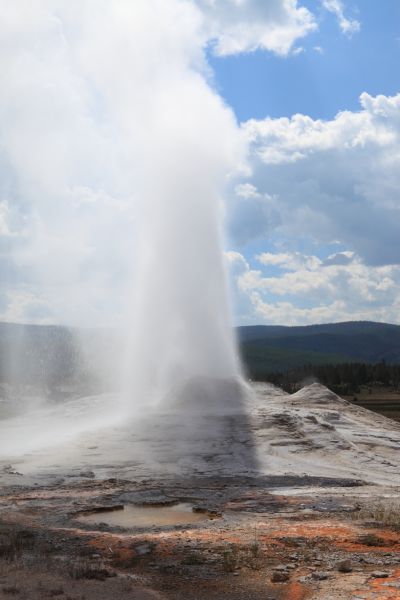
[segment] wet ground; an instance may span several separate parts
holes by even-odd
[[[203,521],[209,517],[207,511],[201,509],[197,509],[187,502],[175,502],[170,505],[138,505],[128,504],[116,505],[109,508],[85,512],[79,518],[82,524],[99,525],[105,524],[112,527],[135,528],[146,528],[163,527],[186,526]]]
[[[372,488],[354,480],[282,477],[254,479],[237,477],[135,482],[111,479],[102,481],[80,479],[74,483],[64,482],[39,489],[10,487],[2,490],[0,501],[0,598],[58,598],[74,600],[114,597],[132,599],[158,598],[171,600],[218,599],[283,599],[294,600],[379,599],[400,598],[400,536],[395,511],[400,509],[393,490],[380,489],[380,497],[371,502]],[[137,519],[123,525],[110,522],[109,517],[124,512],[121,507],[129,507],[134,514],[151,509],[153,516],[171,514],[172,507],[182,509],[181,502],[186,513],[203,519],[191,524],[161,523],[150,527]],[[382,522],[382,506],[391,507],[392,523],[386,514]]]
[[[202,600],[377,600],[400,599],[400,424],[343,401],[321,386],[313,385],[291,396],[267,386],[259,387],[230,413],[216,412],[212,414],[180,409],[137,424],[135,429],[130,425],[82,435],[73,446],[33,451],[26,442],[25,453],[0,462],[0,598],[83,600],[121,599]],[[4,421],[10,441],[21,422],[13,420],[9,427]]]

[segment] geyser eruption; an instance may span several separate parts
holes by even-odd
[[[206,468],[215,472],[250,471],[255,468],[254,449],[243,402],[244,388],[239,381],[240,370],[233,335],[223,256],[221,199],[229,176],[242,158],[241,137],[232,115],[204,79],[189,64],[171,81],[157,80],[159,102],[147,108],[144,121],[146,134],[159,139],[158,145],[140,157],[139,193],[140,225],[133,290],[131,342],[127,354],[124,399],[126,412],[142,418],[140,429],[146,440],[146,459],[166,470],[172,469],[181,473],[205,472]],[[236,442],[239,421],[242,438],[240,444]]]
[[[238,170],[245,157],[245,142],[233,115],[210,85],[203,52],[207,36],[202,14],[194,2],[151,0],[134,4],[122,1],[102,4],[104,12],[85,32],[84,42],[80,46],[85,66],[102,93],[103,107],[120,138],[119,159],[123,161],[125,194],[134,196],[134,215],[135,219],[132,284],[125,316],[124,332],[128,339],[126,356],[122,373],[125,407],[133,410],[159,402],[170,390],[194,377],[225,378],[238,377],[239,370],[232,330],[223,259],[222,230],[222,197],[230,175]],[[98,45],[97,37],[104,34],[104,45]]]
[[[222,220],[221,195],[235,142],[236,129],[231,115],[201,78],[189,73],[180,80],[161,106],[154,109],[166,113],[162,123],[158,114],[151,115],[149,127],[157,121],[157,130],[165,142],[150,156],[154,174],[142,187],[140,218],[140,228],[132,308],[132,342],[128,351],[126,391],[128,402],[147,405],[159,402],[170,390],[191,379],[200,377],[225,379],[237,377],[239,372],[233,337],[223,257],[221,224]]]
[[[30,3],[6,4],[0,9],[7,24],[10,79],[0,104],[5,153],[14,173],[9,185],[24,218],[25,207],[34,226],[27,232],[16,256],[19,268],[29,272],[33,315],[38,314],[42,321],[89,326],[117,325],[126,339],[124,356],[109,346],[106,360],[123,402],[104,400],[83,399],[76,417],[77,428],[71,425],[77,404],[71,404],[67,420],[55,409],[50,420],[41,417],[31,422],[44,423],[55,439],[65,439],[67,431],[106,426],[109,422],[144,413],[143,407],[171,407],[175,398],[181,414],[169,423],[169,432],[184,431],[187,437],[213,431],[206,421],[189,426],[187,404],[206,404],[208,414],[243,413],[241,387],[226,380],[236,380],[240,372],[231,325],[223,257],[222,200],[226,186],[245,161],[246,143],[232,113],[213,88],[204,52],[210,36],[205,18],[195,2],[180,0],[84,0],[78,4],[63,0],[44,0],[39,7]],[[225,426],[216,425],[214,439],[229,439]],[[24,45],[12,44],[23,35]],[[160,424],[159,437],[168,436]],[[96,363],[91,344],[91,363]]]

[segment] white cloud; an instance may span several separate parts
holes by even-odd
[[[298,253],[265,253],[257,258],[264,267],[279,267],[280,273],[271,275],[261,270],[251,268],[248,262],[235,253],[234,267],[231,272],[238,304],[243,307],[247,304],[248,313],[244,319],[243,312],[238,312],[238,317],[244,322],[262,320],[269,323],[302,324],[306,323],[360,319],[396,321],[400,295],[400,265],[377,267],[367,266],[350,252],[341,253],[350,260],[345,264],[323,260],[315,256],[302,255]]]
[[[400,273],[400,266],[367,267],[358,260],[354,260],[346,265],[327,264],[315,256],[303,256],[296,254],[285,260],[285,264],[279,264],[287,271],[277,276],[264,277],[260,271],[248,271],[243,277],[240,283],[242,289],[253,289],[264,290],[278,296],[291,295],[295,296],[304,295],[310,300],[314,297],[322,298],[328,296],[355,296],[360,300],[368,302],[382,299],[381,292],[385,293],[392,289],[400,290],[397,284]]]
[[[344,302],[338,301],[331,304],[323,304],[310,308],[302,308],[289,302],[266,303],[257,292],[252,295],[253,304],[255,308],[256,322],[263,322],[271,324],[301,325],[358,320],[370,320],[383,321],[388,320],[388,311],[383,308],[376,310],[372,315],[370,310],[354,310],[353,308],[349,311]]]
[[[259,262],[265,266],[271,265],[278,266],[282,269],[293,271],[297,271],[305,268],[311,271],[315,270],[321,265],[321,260],[314,256],[306,256],[299,253],[276,253],[264,252],[256,257]]]
[[[195,0],[205,16],[208,37],[214,40],[214,50],[216,54],[223,56],[262,49],[274,52],[281,55],[288,55],[297,40],[305,36],[317,28],[315,19],[311,12],[294,0]]]
[[[28,305],[36,300],[49,311],[37,319],[106,324],[112,315],[120,314],[127,299],[132,260],[138,243],[149,243],[138,238],[136,223],[152,220],[152,226],[160,229],[173,222],[179,209],[189,223],[202,220],[200,197],[217,206],[229,172],[243,167],[247,143],[231,112],[208,83],[205,49],[212,39],[216,53],[227,54],[262,48],[281,54],[288,53],[297,40],[316,28],[312,14],[294,0],[273,0],[267,3],[254,0],[191,0],[185,3],[178,0],[84,0],[78,4],[63,0],[43,0],[39,3],[22,0],[0,5],[0,19],[2,90],[0,98],[0,234],[0,268],[4,268],[3,281],[8,281],[3,298],[21,297],[18,310],[6,306],[0,316],[29,314]],[[237,206],[246,200],[263,224],[261,235],[276,222],[269,195],[238,188]],[[196,210],[188,211],[188,203],[173,207],[169,202],[161,212],[143,197],[165,193],[188,198]],[[191,237],[183,232],[180,244],[186,246],[185,268],[197,268]],[[241,235],[243,240],[258,233],[251,216]],[[176,258],[154,248],[154,254],[173,265]],[[29,286],[20,293],[19,284]],[[233,229],[239,225],[232,219]]]
[[[184,271],[192,282],[202,274],[205,290],[210,275],[204,267],[210,247],[200,259],[186,230],[177,241],[187,252],[177,255],[137,237],[136,220],[147,219],[159,232],[168,231],[178,212],[191,225],[198,222],[208,227],[200,205],[205,197],[217,205],[228,173],[241,169],[249,143],[253,175],[234,188],[227,215],[231,239],[241,245],[277,232],[294,240],[304,236],[321,243],[340,242],[350,250],[322,259],[294,252],[260,253],[254,269],[239,252],[229,254],[228,261],[235,274],[241,317],[268,318],[277,322],[332,319],[361,316],[398,320],[394,307],[399,308],[398,277],[400,226],[400,95],[391,97],[362,94],[360,112],[343,111],[330,121],[314,120],[306,115],[247,122],[239,132],[233,115],[207,83],[204,48],[213,39],[215,53],[222,55],[265,49],[286,56],[299,40],[317,27],[313,15],[295,0],[209,0],[83,1],[78,6],[65,0],[43,0],[40,4],[24,1],[0,4],[2,93],[0,97],[0,256],[4,293],[0,300],[0,318],[108,324],[110,316],[122,312],[127,297],[132,258],[137,243],[149,244],[150,271],[160,274],[159,262],[174,266],[171,274]],[[163,193],[165,188],[191,201],[164,207],[141,200],[143,193]],[[337,15],[344,33],[351,33],[357,26],[345,17],[342,3],[326,0],[326,8]],[[171,272],[169,267],[154,284],[153,293],[161,298]],[[280,275],[266,276],[269,267],[281,270]],[[301,305],[308,296],[314,303],[311,307]]]
[[[258,238],[264,237],[279,225],[280,221],[280,217],[275,207],[276,199],[268,194],[260,194],[255,186],[249,183],[243,183],[236,187],[229,200],[227,219],[227,226],[230,237],[234,243],[240,246],[245,244],[249,241]]]
[[[7,294],[6,303],[2,313],[2,320],[8,322],[24,322],[28,321],[39,322],[43,324],[53,324],[53,314],[48,299],[44,298],[40,291],[34,291],[23,285],[13,289],[11,293]]]
[[[351,20],[347,18],[344,13],[344,9],[343,4],[340,0],[323,0],[322,5],[323,3],[324,8],[336,16],[341,30],[346,35],[350,36],[360,30],[361,26],[360,22],[356,20]]]
[[[259,198],[262,196],[258,192],[256,187],[250,183],[246,183],[238,184],[235,188],[235,192],[238,197],[246,199],[253,198]]]
[[[361,150],[368,146],[378,148],[397,147],[399,143],[400,103],[400,94],[393,97],[378,96],[374,98],[364,92],[360,97],[362,111],[358,112],[342,111],[332,121],[315,120],[306,115],[296,114],[290,118],[284,117],[276,119],[268,118],[262,121],[250,120],[243,125],[250,142],[256,146],[256,150],[263,161],[268,164],[276,164],[296,162],[318,152],[331,150],[354,151]]]
[[[334,265],[348,265],[354,258],[354,252],[348,251],[345,251],[332,254],[325,259],[322,264],[325,266]]]
[[[371,264],[398,264],[400,255],[400,198],[398,192],[400,188],[400,94],[392,97],[381,96],[373,97],[364,92],[360,98],[361,108],[359,112],[343,111],[331,120],[321,120],[298,114],[290,118],[250,120],[243,127],[252,149],[253,176],[247,180],[261,194],[267,194],[271,198],[270,209],[277,217],[279,235],[297,239],[301,236],[325,244],[340,242]]]
[[[0,237],[5,238],[10,237],[14,235],[12,229],[11,223],[10,222],[10,218],[12,218],[12,211],[7,201],[6,200],[2,201],[0,199]]]

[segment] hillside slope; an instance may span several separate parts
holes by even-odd
[[[258,372],[262,368],[263,373],[300,366],[307,363],[316,364],[358,361],[373,363],[384,361],[394,364],[400,362],[400,326],[382,323],[368,322],[347,322],[343,323],[295,327],[267,326],[247,326],[238,328],[238,337],[241,354],[250,372]]]
[[[375,363],[384,360],[388,363],[400,363],[400,326],[373,322],[348,322],[341,323],[295,327],[277,326],[249,326],[236,328],[239,345],[245,368],[250,377],[265,377],[273,371],[290,369],[309,364],[317,365],[355,361]],[[61,385],[81,385],[93,380],[93,374],[101,372],[104,376],[112,363],[108,358],[118,351],[118,342],[114,332],[107,330],[93,330],[79,331],[60,326],[23,325],[8,323],[0,323],[0,382],[20,383],[41,385],[52,389]]]

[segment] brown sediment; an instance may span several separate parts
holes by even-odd
[[[291,583],[285,588],[285,593],[287,600],[306,600],[309,593],[309,590],[303,585],[299,583]]]
[[[364,595],[375,593],[377,598],[386,599],[400,598],[400,589],[388,587],[400,578],[394,555],[400,551],[399,533],[382,526],[372,528],[337,511],[341,504],[324,491],[321,501],[332,507],[332,512],[319,513],[314,491],[297,497],[280,495],[275,497],[262,487],[249,489],[236,483],[230,488],[227,484],[216,487],[217,495],[211,487],[186,488],[182,482],[167,488],[160,483],[151,485],[85,481],[82,486],[63,484],[59,489],[21,490],[16,489],[0,498],[2,524],[29,529],[62,550],[64,566],[81,555],[96,563],[101,563],[100,573],[104,570],[119,577],[143,577],[147,582],[145,586],[167,600],[259,599],[261,592],[281,600],[322,600],[344,590],[364,590]],[[193,497],[193,505],[223,513],[220,519],[202,521],[193,526],[136,529],[101,529],[101,524],[81,525],[76,518],[81,512],[118,506],[125,496],[133,497],[144,493],[153,498],[163,493],[165,497],[186,500]],[[358,572],[348,575],[338,572],[337,565],[345,559],[349,560]],[[286,568],[288,582],[276,583],[272,581],[274,568]],[[389,571],[390,577],[381,580],[370,577],[373,570]],[[321,583],[312,573],[327,570],[329,581]],[[355,506],[358,500],[348,494],[345,505]],[[367,557],[372,564],[362,562],[360,557]],[[374,545],[374,535],[380,545]]]
[[[373,594],[366,597],[369,598],[373,598],[376,600],[400,600],[400,569],[396,569],[390,576],[381,578],[377,577],[370,578],[367,583],[366,586],[354,591],[355,596],[359,595],[361,597],[367,594]]]
[[[288,523],[280,519],[278,520],[281,531],[284,531],[284,538],[282,538],[282,533],[274,531],[267,536],[263,536],[266,542],[270,538],[281,542],[287,539],[301,537],[311,540],[319,539],[320,543],[324,541],[328,542],[337,548],[350,552],[370,552],[372,544],[362,543],[362,536],[367,537],[368,532],[361,524],[357,525],[347,522],[340,521],[333,516],[328,522],[316,520],[304,522]],[[382,553],[400,550],[400,538],[398,533],[385,528],[375,527],[370,531],[383,542],[374,546],[374,551]]]

